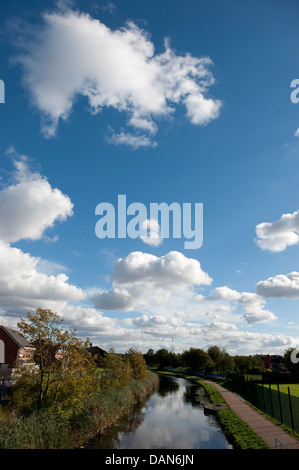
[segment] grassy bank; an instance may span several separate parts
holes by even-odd
[[[290,390],[290,394],[295,397],[299,397],[299,384],[297,383],[291,383],[289,384],[279,384],[279,389],[281,393],[289,394],[288,393],[288,387]],[[272,390],[278,391],[278,388],[276,384],[272,384],[270,385]],[[269,384],[265,384],[264,382],[263,386],[266,388],[269,388]],[[262,386],[262,384],[260,382],[258,385]]]
[[[269,449],[268,445],[242,420],[230,409],[222,410],[217,413],[217,418],[228,439],[235,449]],[[225,400],[220,392],[216,388],[202,380],[197,380],[197,382],[204,387],[212,402],[213,403],[225,403]]]
[[[122,417],[130,412],[136,404],[144,402],[157,388],[159,380],[156,374],[150,372],[146,378],[138,380],[132,380],[128,385],[120,387],[108,387],[88,397],[84,401],[83,411],[75,416],[71,420],[65,421],[48,409],[35,411],[28,416],[21,416],[14,413],[8,413],[0,408],[0,449],[68,449],[82,447],[87,440],[105,432],[106,429],[113,425]]]

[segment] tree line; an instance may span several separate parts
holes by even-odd
[[[185,368],[193,370],[201,370],[205,372],[215,372],[219,373],[226,372],[230,372],[242,374],[260,374],[266,372],[264,362],[260,355],[231,355],[224,349],[219,348],[216,344],[206,350],[192,347],[180,353],[175,353],[162,348],[154,352],[148,351],[144,356],[146,363],[150,366],[162,369],[173,368]],[[285,352],[281,359],[287,370],[294,374],[298,373],[298,364],[293,364],[290,358],[293,348],[289,348]]]

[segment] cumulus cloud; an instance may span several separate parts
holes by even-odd
[[[244,310],[243,316],[246,322],[250,325],[254,323],[261,322],[267,322],[276,319],[275,315],[271,312],[264,309],[265,300],[261,296],[256,293],[244,292],[239,292],[235,290],[231,289],[226,286],[222,286],[214,289],[214,291],[210,295],[206,297],[207,300],[224,301],[231,302],[240,307]]]
[[[126,289],[120,289],[116,287],[111,289],[111,290],[107,292],[97,293],[92,296],[92,300],[94,305],[99,308],[106,310],[116,310],[121,309],[126,310],[130,310],[133,306],[136,300],[130,291]]]
[[[273,252],[280,252],[285,250],[289,246],[295,245],[299,243],[299,210],[292,213],[284,214],[277,221],[271,222],[265,222],[261,223],[256,226],[256,233],[257,237],[256,242],[261,249],[265,250],[269,250]]]
[[[221,344],[222,347],[232,354],[272,354],[276,352],[279,354],[288,347],[294,344],[294,339],[289,336],[264,333],[245,331],[240,330],[233,324],[225,322],[212,322],[207,324],[203,327],[201,332],[202,338],[206,341],[207,345]]]
[[[0,292],[1,306],[9,310],[14,309],[19,311],[25,309],[36,308],[48,301],[59,301],[63,300],[76,301],[84,299],[86,295],[82,290],[68,283],[68,278],[65,274],[61,273],[57,275],[48,275],[39,271],[37,266],[40,259],[22,251],[18,248],[12,247],[0,241]]]
[[[299,137],[299,128],[295,131],[294,135],[295,137]]]
[[[87,14],[67,10],[54,13],[47,13],[43,16],[44,22],[42,29],[31,28],[33,37],[28,37],[28,29],[22,43],[23,51],[15,57],[15,62],[22,65],[24,73],[24,84],[30,91],[34,104],[43,115],[42,129],[47,138],[55,135],[60,120],[66,120],[72,112],[77,96],[81,95],[87,98],[92,113],[97,113],[107,107],[112,107],[125,114],[128,125],[134,128],[135,135],[125,132],[114,132],[111,141],[118,144],[122,143],[137,148],[141,146],[156,145],[149,137],[157,131],[156,120],[174,115],[176,105],[181,104],[185,105],[187,118],[195,125],[206,125],[212,120],[216,119],[220,113],[221,101],[207,96],[209,88],[216,82],[210,70],[213,63],[209,57],[194,57],[190,54],[177,55],[166,40],[164,52],[155,55],[155,48],[148,33],[130,22],[124,27],[114,30]],[[25,33],[19,30],[19,36]]]
[[[133,318],[133,323],[138,326],[141,327],[150,327],[154,326],[154,327],[158,326],[158,327],[166,325],[167,321],[165,317],[157,315],[153,316],[143,315],[144,316],[134,319]]]
[[[24,239],[34,240],[41,239],[44,235],[45,230],[53,226],[56,221],[62,221],[73,214],[73,205],[68,197],[59,190],[51,187],[50,183],[38,173],[34,173],[30,171],[27,157],[18,155],[14,149],[10,147],[8,154],[12,157],[15,169],[11,176],[12,184],[4,186],[0,191],[0,301],[2,308],[6,311],[22,311],[43,306],[47,303],[67,301],[79,301],[85,298],[86,294],[79,288],[68,283],[69,277],[65,273],[53,274],[49,272],[54,269],[54,264],[24,252],[18,248],[12,247],[11,243]],[[59,267],[56,263],[55,270]]]
[[[14,163],[16,170],[13,175],[14,183],[1,189],[0,192],[0,239],[5,242],[10,243],[25,239],[36,240],[42,237],[46,229],[53,227],[56,221],[63,221],[73,214],[73,205],[69,197],[65,195],[58,189],[52,188],[48,181],[38,173],[32,173],[29,169],[25,156],[18,156],[14,151],[14,155],[20,159],[14,159]],[[51,241],[58,241],[55,237]]]
[[[158,338],[165,338],[163,339],[172,338],[182,339],[198,336],[201,331],[200,325],[196,323],[185,321],[176,314],[171,317],[167,318],[161,315],[149,315],[145,314],[140,317],[134,318],[132,319],[132,323],[138,330],[144,332],[142,333],[148,336],[151,336],[154,340]]]
[[[299,272],[295,271],[285,275],[281,274],[275,276],[259,282],[256,286],[256,290],[258,294],[264,297],[275,298],[283,297],[290,298],[299,298]]]
[[[112,276],[113,280],[113,284],[110,291],[95,294],[92,298],[93,303],[97,308],[114,310],[119,309],[127,310],[153,303],[162,305],[169,301],[170,297],[179,292],[183,293],[191,289],[195,286],[210,285],[212,281],[208,274],[203,271],[200,264],[197,260],[185,257],[182,253],[174,251],[163,256],[159,257],[147,253],[139,252],[133,252],[123,258],[118,259],[115,264]]]
[[[113,277],[116,282],[124,285],[132,282],[149,282],[156,286],[164,286],[178,288],[178,286],[191,285],[210,285],[212,281],[208,274],[203,271],[199,261],[185,256],[181,252],[173,251],[165,255],[160,257],[155,256],[151,254],[140,252],[133,252],[124,258],[120,258],[115,264]]]

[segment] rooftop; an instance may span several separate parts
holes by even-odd
[[[1,324],[0,328],[2,328],[18,345],[22,347],[29,347],[30,345],[30,344],[26,338],[17,330],[11,328],[5,327],[2,325]]]

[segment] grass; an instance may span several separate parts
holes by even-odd
[[[19,416],[14,413],[5,414],[0,414],[0,449],[66,449],[71,447],[71,442],[69,434],[69,427],[64,423],[55,415],[48,410],[42,410],[44,411],[34,412],[29,416]]]
[[[83,410],[70,421],[63,420],[49,409],[35,411],[28,416],[24,416],[5,410],[0,406],[0,449],[71,449],[82,447],[86,441],[94,437],[116,423],[122,417],[132,411],[133,407],[147,399],[150,394],[157,389],[159,381],[156,374],[149,372],[148,377],[138,380],[133,380],[127,386],[106,388],[90,396],[86,397]]]
[[[217,413],[217,418],[223,429],[228,439],[232,444],[235,449],[269,449],[269,446],[243,421],[230,409],[226,410],[222,410]]]
[[[279,384],[279,388],[280,392],[287,394],[288,394],[288,386],[290,389],[290,394],[295,397],[299,397],[299,384]],[[278,391],[277,390],[277,385],[275,384],[271,384],[271,389]],[[264,382],[263,386],[269,388],[269,384],[265,384]],[[263,384],[259,384],[257,385],[261,385]]]
[[[127,386],[119,387],[111,387],[104,389],[87,400],[86,405],[82,413],[76,417],[72,424],[79,436],[79,444],[82,443],[82,435],[86,441],[99,434],[104,434],[108,428],[116,424],[119,419],[131,412],[135,405],[145,401],[148,397],[158,386],[159,380],[156,374],[149,372],[148,377],[144,379],[131,381]]]
[[[269,447],[244,421],[239,418],[235,412],[230,409],[219,411],[216,416],[220,424],[228,439],[235,449],[269,449]],[[212,403],[225,403],[225,400],[220,392],[213,386],[207,383],[203,380],[197,380],[195,381],[204,387]]]
[[[202,380],[196,380],[197,383],[205,388],[206,391],[209,396],[210,399],[213,404],[220,403],[226,403],[224,398],[220,392],[213,386],[209,384]]]

